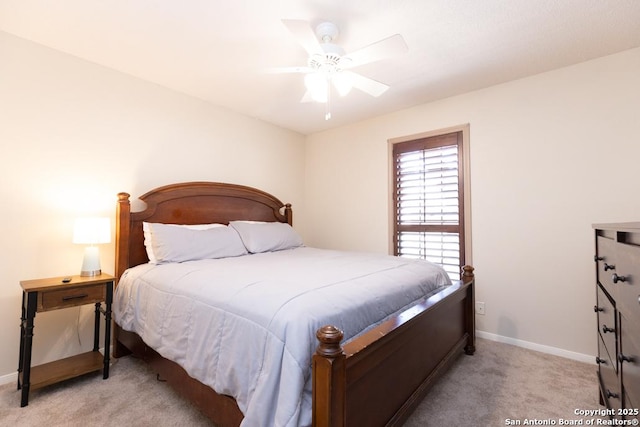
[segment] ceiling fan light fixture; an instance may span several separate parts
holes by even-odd
[[[322,73],[318,72],[315,72],[306,74],[304,79],[305,85],[311,96],[314,101],[322,103],[326,103],[328,93],[329,85],[327,77]]]
[[[331,80],[339,95],[342,96],[346,96],[351,90],[353,86],[351,80],[348,75],[346,75],[340,72],[336,72],[338,73],[334,73]]]

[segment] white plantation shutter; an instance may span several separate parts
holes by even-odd
[[[462,151],[462,132],[450,134],[399,143],[393,145],[393,152],[395,176],[395,223],[394,238],[395,254],[400,256],[426,259],[443,266],[453,280],[460,279],[460,269],[464,262],[463,202]]]

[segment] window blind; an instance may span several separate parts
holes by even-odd
[[[395,187],[395,249],[396,255],[413,258],[421,258],[442,265],[453,280],[460,279],[460,269],[464,261],[462,224],[464,224],[462,216],[461,137],[460,132],[446,135],[401,143],[394,145]]]

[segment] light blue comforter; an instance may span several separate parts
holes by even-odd
[[[283,251],[220,259],[158,265],[146,264],[126,270],[116,290],[113,309],[115,320],[123,329],[138,333],[145,342],[163,356],[179,364],[193,377],[213,388],[216,392],[233,396],[245,417],[242,426],[306,426],[311,424],[311,357],[317,345],[314,332],[321,326],[331,324],[343,329],[346,340],[450,283],[448,276],[440,267],[428,262],[368,253],[341,252],[302,247]]]

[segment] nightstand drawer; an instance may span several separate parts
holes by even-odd
[[[74,287],[42,292],[39,294],[39,298],[37,312],[76,306],[80,305],[105,301],[106,295],[106,288],[104,284],[97,284],[88,286]]]

